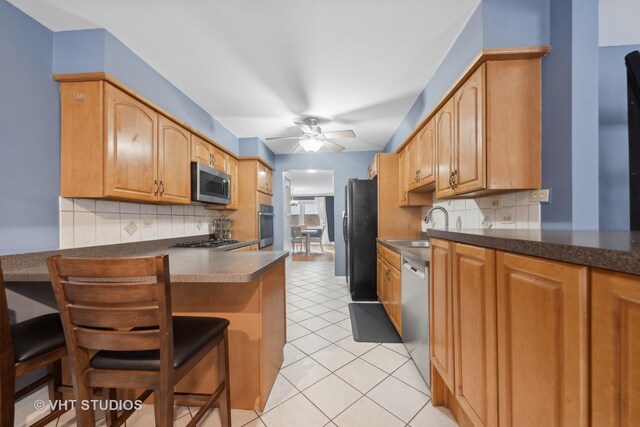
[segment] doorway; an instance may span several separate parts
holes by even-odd
[[[285,209],[286,215],[284,240],[292,254],[292,261],[309,262],[335,262],[335,234],[334,185],[334,174],[332,170],[292,170],[285,172],[285,183],[289,183],[290,197],[285,197]]]

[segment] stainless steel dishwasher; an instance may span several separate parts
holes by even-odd
[[[427,386],[431,388],[430,373],[429,330],[429,281],[428,268],[425,262],[403,257],[402,284],[402,339],[407,350],[425,380]]]

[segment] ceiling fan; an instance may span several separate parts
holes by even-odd
[[[309,118],[302,122],[293,122],[304,134],[300,136],[266,138],[266,140],[295,140],[300,144],[293,152],[295,153],[303,150],[309,152],[316,152],[323,147],[335,152],[341,152],[346,148],[328,139],[333,138],[355,138],[356,136],[353,130],[347,130],[328,132],[323,133],[321,129],[318,125],[318,120],[314,118]]]

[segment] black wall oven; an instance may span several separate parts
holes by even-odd
[[[260,204],[258,213],[259,235],[259,248],[267,247],[273,244],[274,240],[274,210],[273,206],[269,205]]]
[[[219,204],[230,204],[231,177],[227,174],[200,163],[192,162],[191,167],[192,200],[206,203]]]

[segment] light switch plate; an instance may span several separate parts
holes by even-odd
[[[530,202],[549,203],[550,195],[550,190],[548,189],[541,189],[537,190],[532,190],[530,193],[530,199],[529,197]]]
[[[144,219],[142,222],[142,228],[152,228],[153,226],[153,220],[151,219]]]

